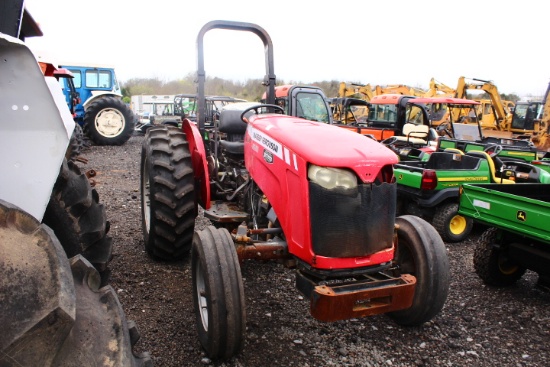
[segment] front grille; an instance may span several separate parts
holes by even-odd
[[[310,203],[311,232],[313,252],[317,255],[331,257],[358,257],[370,255],[384,249],[391,248],[394,229],[396,202],[396,184],[383,183],[379,185],[372,184],[359,184],[356,190],[351,190],[347,192],[343,190],[329,190],[309,181]]]

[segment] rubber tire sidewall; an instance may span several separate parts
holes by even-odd
[[[474,223],[472,218],[463,216],[458,213],[459,207],[458,203],[446,203],[436,208],[432,222],[433,225],[444,241],[454,243],[464,241],[470,234],[473,228]],[[466,226],[463,232],[456,234],[451,231],[450,227],[452,219],[457,215],[462,216],[466,222]]]
[[[92,188],[87,177],[74,162],[68,162],[64,159],[59,175],[53,188],[50,199],[43,217],[42,222],[52,228],[69,258],[80,254],[93,264],[100,273],[105,282],[108,275],[108,265],[112,257],[112,238],[107,235],[110,225],[107,220],[105,207],[99,201],[99,196],[96,190]]]
[[[498,228],[490,227],[480,237],[477,242],[474,250],[473,261],[474,269],[477,275],[488,285],[500,287],[510,286],[516,283],[523,275],[527,270],[523,267],[517,265],[517,270],[510,274],[505,274],[500,270],[499,263],[499,258],[504,255],[505,257],[504,250],[499,249],[495,246],[499,232]]]
[[[226,229],[209,226],[205,229],[195,233],[193,243],[191,259],[193,286],[193,300],[196,319],[197,330],[201,344],[211,359],[228,359],[234,356],[242,349],[246,324],[244,289],[239,262],[231,236]],[[201,316],[197,290],[197,274],[199,263],[204,282],[208,308],[208,331],[204,328]]]
[[[91,103],[86,109],[84,117],[84,131],[93,142],[98,145],[121,145],[128,141],[133,134],[135,128],[135,124],[133,112],[130,109],[120,98],[111,96],[107,97],[101,97]],[[124,126],[117,136],[107,137],[99,133],[95,124],[96,118],[100,112],[108,108],[116,109],[124,117]]]
[[[148,130],[142,145],[140,172],[140,183],[142,227],[146,252],[154,259],[171,261],[181,259],[189,255],[193,239],[195,220],[198,214],[198,207],[195,187],[193,167],[186,135],[178,128],[163,126],[154,126]],[[147,196],[145,185],[149,187]],[[146,215],[150,219],[147,226]],[[149,199],[149,207],[145,204]]]
[[[100,287],[100,277],[96,269],[81,255],[68,258],[53,230],[17,206],[0,200],[0,218],[3,240],[0,248],[6,255],[4,266],[0,270],[0,286],[3,290],[3,298],[0,302],[3,311],[9,312],[4,315],[1,327],[8,330],[1,350],[0,365],[27,366],[103,366],[106,362],[118,366],[135,366],[152,367],[152,362],[147,352],[137,356],[133,352],[134,345],[139,339],[139,334],[133,322],[127,321],[116,292],[111,286]]]
[[[403,273],[411,273],[417,278],[412,306],[407,309],[391,312],[388,315],[401,325],[408,326],[414,326],[419,325],[430,320],[441,311],[447,298],[450,280],[450,273],[448,257],[444,242],[431,224],[416,216],[406,215],[396,218],[398,242],[396,256],[397,257],[403,245],[409,250],[414,262],[414,271],[403,269]],[[396,265],[401,265],[398,261]]]

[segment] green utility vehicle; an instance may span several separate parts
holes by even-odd
[[[463,184],[460,190],[460,206],[459,213],[475,220],[490,227],[482,235],[477,243],[474,253],[474,268],[479,277],[487,284],[497,286],[503,286],[512,285],[521,278],[527,269],[531,270],[539,274],[539,284],[547,288],[550,283],[550,228],[548,224],[550,220],[550,185],[544,184],[500,185],[494,184]]]
[[[394,172],[397,182],[398,204],[398,216],[407,213],[417,215],[432,223],[445,242],[459,242],[465,239],[471,231],[473,226],[473,219],[458,214],[458,206],[459,186],[464,183],[494,183],[499,184],[532,183],[550,183],[550,174],[538,166],[520,160],[502,161],[498,155],[502,150],[501,146],[496,145],[487,147],[484,151],[473,150],[465,153],[455,149],[449,149],[435,152],[429,155],[427,161],[405,161],[394,165]]]
[[[433,143],[422,146],[408,144],[402,140],[388,139],[384,143],[398,154],[401,160],[426,160],[433,151],[442,151],[449,148],[458,149],[464,152],[475,150],[482,151],[491,146],[499,145],[503,148],[498,154],[499,158],[506,161],[515,160],[530,162],[537,159],[540,154],[535,146],[531,141],[524,139],[516,139],[498,136],[498,131],[494,131],[492,136],[484,136],[482,128],[476,114],[475,109],[480,103],[472,100],[456,98],[430,97],[411,99],[410,103],[425,104],[429,110],[448,110],[448,120],[438,125],[435,129],[439,135],[435,147]]]
[[[500,150],[497,154],[500,159],[504,161],[510,161],[514,160],[518,161],[531,162],[538,159],[540,155],[535,146],[529,140],[494,137],[482,137],[479,125],[454,123],[450,124],[453,138],[441,137],[438,142],[438,151],[449,149],[458,149],[464,152],[477,151],[483,151],[491,147],[499,146]]]

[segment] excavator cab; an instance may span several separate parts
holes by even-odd
[[[535,126],[535,121],[540,119],[540,115],[542,114],[542,110],[543,106],[542,102],[532,102],[524,103],[520,102],[516,104],[514,110],[511,125],[512,129],[534,130]]]

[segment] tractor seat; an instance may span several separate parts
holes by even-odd
[[[403,128],[403,136],[395,136],[396,139],[400,141],[405,141],[414,145],[427,145],[427,139],[429,131],[429,126],[425,125],[417,125],[410,123],[406,123]]]
[[[243,110],[237,109],[225,109],[221,111],[219,123],[219,131],[227,134],[244,135],[246,131],[247,125],[246,123],[242,121],[240,117]]]
[[[246,123],[242,121],[240,117],[243,110],[237,109],[229,109],[221,111],[218,128],[220,132],[226,134],[226,139],[220,141],[221,147],[229,153],[242,155],[244,152],[244,135],[246,131],[247,125]]]
[[[471,156],[478,157],[484,159],[488,161],[490,173],[491,175],[491,179],[493,183],[509,184],[513,184],[516,182],[513,180],[502,178],[497,176],[497,172],[504,166],[503,162],[497,157],[491,157],[487,152],[481,151],[470,151],[466,153],[467,156]]]

